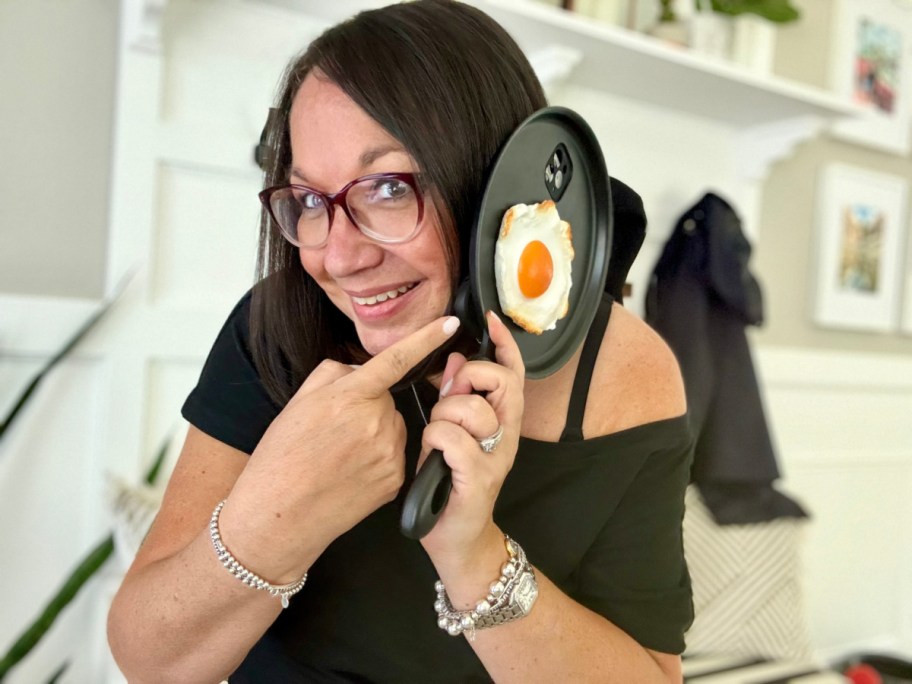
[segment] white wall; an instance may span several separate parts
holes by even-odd
[[[912,657],[912,543],[908,531],[912,522],[912,427],[912,356],[759,345],[755,357],[763,383],[768,416],[784,476],[784,487],[802,501],[813,516],[807,527],[803,558],[808,617],[813,643],[823,657],[835,658],[854,653],[880,650]]]
[[[815,517],[809,528],[806,552],[807,581],[812,629],[817,644],[828,654],[875,648],[894,650],[912,659],[912,503],[912,422],[912,336],[831,330],[816,326],[811,319],[812,251],[817,183],[822,167],[836,161],[900,176],[912,185],[912,157],[886,154],[826,135],[800,146],[794,156],[777,164],[765,185],[754,265],[765,291],[768,323],[754,334],[770,418],[788,489],[804,501]],[[834,4],[831,0],[796,0],[807,20],[780,30],[775,68],[778,74],[823,88],[828,80]],[[905,240],[912,242],[912,216],[904,217]]]
[[[0,3],[0,160],[0,292],[68,296],[97,297],[103,290],[108,229],[108,204],[117,36],[118,3],[113,0],[31,0],[24,2],[10,0]]]

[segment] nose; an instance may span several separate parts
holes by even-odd
[[[331,277],[343,277],[378,265],[382,262],[384,253],[382,246],[371,240],[351,221],[342,207],[337,205],[333,210],[333,218],[324,251],[324,268]]]

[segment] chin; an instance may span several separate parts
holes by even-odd
[[[356,321],[356,331],[362,347],[372,356],[376,355],[389,347],[419,330],[423,326],[433,320],[434,316],[430,315],[426,318],[417,316],[413,319],[386,326],[361,326]]]
[[[364,350],[371,356],[375,356],[407,335],[403,334],[398,334],[391,331],[379,333],[372,331],[365,333],[359,333],[359,339]]]

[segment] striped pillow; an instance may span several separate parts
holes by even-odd
[[[686,637],[688,655],[716,654],[768,659],[810,660],[813,656],[805,617],[799,558],[803,519],[785,518],[758,524],[718,526],[703,503],[696,486],[690,485],[686,495],[686,509],[683,526],[685,554],[691,575],[694,595],[695,620]]]

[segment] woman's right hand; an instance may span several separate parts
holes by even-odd
[[[258,573],[273,582],[294,581],[319,556],[329,543],[384,504],[394,499],[404,481],[406,429],[401,415],[396,411],[389,388],[453,334],[459,325],[455,317],[439,318],[395,343],[358,368],[326,360],[316,368],[269,427],[235,485],[221,514],[220,525],[225,542],[237,558],[245,558],[246,539],[259,540],[248,550],[258,558]]]

